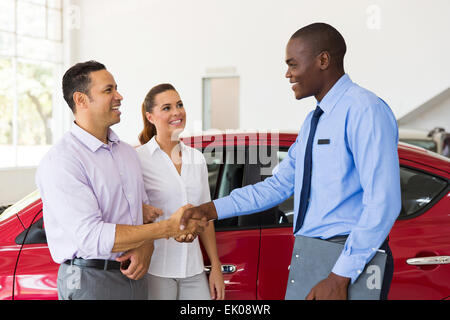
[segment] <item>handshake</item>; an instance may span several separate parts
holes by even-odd
[[[212,219],[217,219],[217,213],[213,202],[209,202],[196,207],[188,204],[178,209],[168,220],[167,238],[173,237],[177,242],[192,242],[198,234],[202,233]],[[153,222],[157,218],[162,215],[162,211],[160,209],[144,204],[143,209],[144,224]]]

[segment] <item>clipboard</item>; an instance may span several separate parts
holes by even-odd
[[[327,277],[331,271],[344,248],[344,244],[313,238],[301,236],[296,236],[292,257],[285,299],[288,300],[304,300],[312,288],[319,282]],[[387,254],[382,250],[378,250],[374,257],[367,264],[355,282],[348,287],[348,300],[380,300],[381,290],[387,257]]]

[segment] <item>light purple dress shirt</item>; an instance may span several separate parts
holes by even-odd
[[[87,259],[104,259],[113,260],[122,253],[111,253],[114,244],[116,224],[133,225],[143,224],[142,203],[148,203],[148,199],[144,188],[140,161],[135,150],[131,146],[120,140],[113,131],[109,128],[107,145],[74,123],[71,130],[64,135],[62,139],[49,150],[40,163],[36,175],[36,182],[42,198],[44,222],[48,244],[53,259],[57,264],[76,257]]]

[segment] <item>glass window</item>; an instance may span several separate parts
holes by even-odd
[[[400,170],[401,185],[402,207],[399,218],[406,218],[420,214],[422,209],[426,207],[431,202],[447,187],[447,182],[444,180],[419,171],[412,170],[407,168],[401,167]]]
[[[14,106],[14,91],[15,89],[13,63],[12,59],[8,58],[0,58],[0,133],[0,167],[10,167],[14,166],[16,162],[13,144],[13,140],[14,132],[13,134]]]
[[[207,161],[211,194],[213,199],[221,198],[229,195],[231,191],[237,188],[240,188],[245,185],[246,165],[246,158],[245,156],[246,148],[237,147],[235,148],[229,148],[225,153],[225,158],[223,152],[213,155],[208,152],[203,153]],[[214,221],[216,231],[235,229],[241,229],[258,227],[258,217],[248,215],[219,220]]]
[[[0,155],[0,168],[23,166],[35,166],[53,143],[53,130],[54,104],[59,102],[55,94],[56,90],[60,91],[59,84],[62,70],[62,0],[0,0]]]
[[[15,20],[15,1],[13,0],[4,0],[0,1],[0,29],[2,30],[14,32]]]
[[[45,6],[31,3],[23,1],[18,1],[17,6],[17,33],[23,35],[35,37],[45,37],[46,31],[46,10]]]
[[[431,140],[427,140],[411,139],[400,139],[400,141],[410,144],[418,146],[431,151],[436,152],[437,150],[437,143]]]
[[[211,199],[215,199],[217,181],[219,176],[220,168],[222,167],[223,161],[223,157],[224,153],[223,152],[207,151],[203,153],[207,164],[208,172],[208,179],[211,198]]]
[[[292,196],[277,206],[268,210],[261,215],[261,225],[266,227],[273,226],[292,226],[294,213],[294,196]],[[288,150],[286,149],[280,148],[281,150],[277,151],[277,165],[287,156]],[[265,180],[273,175],[262,175],[262,180]],[[273,171],[277,170],[276,166]]]

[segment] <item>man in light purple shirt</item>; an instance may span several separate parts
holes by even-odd
[[[153,250],[153,239],[179,236],[178,227],[181,210],[177,211],[170,219],[156,223],[143,224],[143,215],[156,217],[158,212],[149,206],[143,182],[139,159],[133,147],[120,140],[110,127],[120,121],[120,108],[122,97],[118,92],[114,78],[101,63],[89,61],[77,64],[68,70],[63,77],[63,91],[65,100],[74,113],[75,121],[71,129],[43,158],[37,170],[36,180],[43,202],[44,220],[49,249],[54,261],[61,264],[58,274],[58,295],[60,299],[147,299],[147,283],[145,279]],[[197,220],[185,234],[201,232],[205,223]]]

